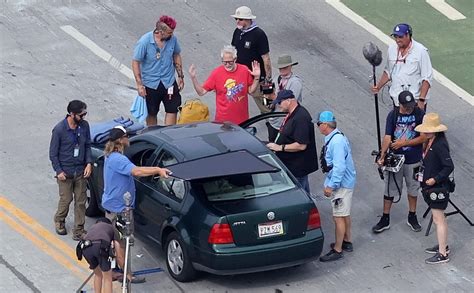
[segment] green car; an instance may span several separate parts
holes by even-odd
[[[165,251],[167,267],[171,276],[178,281],[185,282],[193,280],[198,270],[221,275],[256,272],[293,266],[309,262],[319,257],[322,251],[324,239],[318,210],[313,201],[290,172],[256,135],[258,128],[250,125],[269,117],[282,116],[276,112],[258,116],[249,123],[243,123],[245,128],[232,124],[211,122],[170,126],[148,130],[131,138],[126,154],[136,166],[157,166],[169,168],[174,173],[167,179],[148,177],[135,179],[136,188],[135,227],[138,233],[153,240]],[[102,174],[103,160],[101,147],[97,147],[92,150],[95,157],[93,176],[89,183],[91,197],[89,206],[99,211],[103,186]]]

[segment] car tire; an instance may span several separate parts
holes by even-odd
[[[88,181],[87,188],[87,193],[86,208],[85,215],[89,217],[94,217],[103,216],[103,213],[100,209],[97,201],[97,197],[95,195],[93,188],[91,188],[90,184]]]
[[[194,280],[196,277],[197,273],[192,264],[186,246],[177,232],[173,232],[168,235],[165,248],[165,252],[167,268],[170,275],[176,280],[180,282],[188,282]]]

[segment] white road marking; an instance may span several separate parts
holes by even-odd
[[[113,67],[130,79],[134,81],[133,71],[100,47],[87,37],[73,27],[69,25],[59,27],[64,31],[90,50],[96,55],[102,59],[107,62]]]
[[[393,40],[373,25],[360,16],[350,9],[345,5],[338,0],[326,0],[326,4],[327,3],[332,6],[342,14],[375,36],[380,40],[386,44],[389,45]],[[450,90],[455,94],[460,97],[474,107],[474,96],[470,94],[439,72],[433,68],[434,77],[438,82],[446,87]]]
[[[452,6],[445,2],[445,0],[426,0],[426,2],[441,13],[443,14],[451,20],[457,20],[466,19],[466,17]]]

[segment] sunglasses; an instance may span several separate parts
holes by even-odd
[[[236,21],[242,21],[246,19],[239,18],[235,18]]]
[[[319,121],[316,123],[318,127],[322,125],[323,124],[325,123]]]
[[[396,39],[400,39],[405,37],[405,34],[404,36],[394,35],[392,36]]]
[[[222,63],[225,65],[231,65],[235,63],[235,60],[229,61],[224,61],[223,59]]]
[[[87,112],[83,112],[85,113],[77,114],[75,115],[77,115],[81,118],[84,118],[87,114]]]

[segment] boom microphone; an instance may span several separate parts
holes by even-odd
[[[363,54],[365,58],[370,64],[374,66],[378,66],[381,64],[382,60],[382,53],[379,49],[374,43],[371,42],[367,42],[363,47]]]

